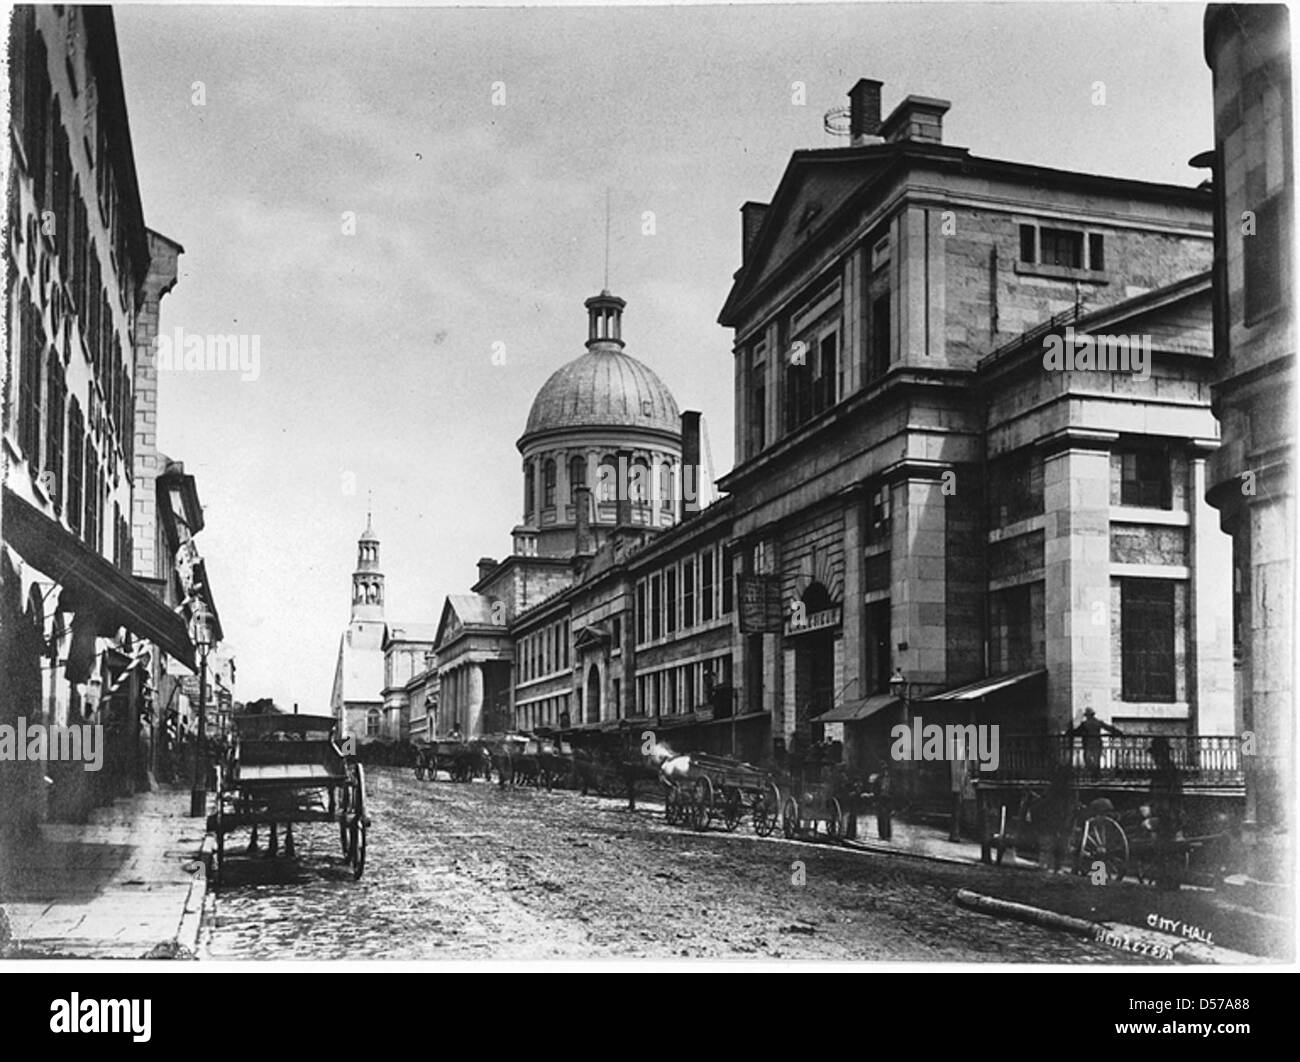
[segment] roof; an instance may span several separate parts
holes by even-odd
[[[435,642],[438,632],[438,623],[410,623],[388,622],[386,629],[384,639],[385,644],[392,642]]]
[[[965,701],[978,700],[991,694],[1008,690],[1018,687],[1046,675],[1046,669],[1036,669],[1023,672],[990,677],[944,691],[917,698],[917,702],[956,701]]]
[[[455,640],[465,627],[496,627],[504,634],[506,630],[506,617],[504,605],[479,594],[455,594],[446,597],[435,638],[435,645],[440,647]],[[494,614],[494,610],[500,618],[499,623]]]
[[[553,373],[539,391],[532,405],[521,444],[527,438],[550,431],[581,427],[623,427],[655,430],[678,436],[681,430],[679,408],[670,390],[648,366],[611,345],[597,345]]]
[[[867,698],[848,702],[830,709],[813,720],[818,723],[841,722],[854,722],[861,721],[885,709],[901,703],[895,695],[886,693],[874,695]]]

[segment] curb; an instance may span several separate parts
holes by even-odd
[[[882,843],[873,843],[856,840],[841,839],[840,845],[849,849],[886,855],[899,856],[951,865],[968,866],[982,865],[981,861],[919,852]]]
[[[961,889],[956,894],[955,900],[960,906],[996,917],[1010,918],[1051,929],[1069,932],[1104,943],[1108,937],[1123,939],[1130,943],[1159,940],[1169,953],[1168,958],[1175,963],[1187,965],[1260,965],[1269,963],[1264,958],[1219,947],[1182,939],[1117,922],[1096,922],[1067,915],[1054,911]],[[1174,941],[1164,946],[1163,941]]]
[[[202,931],[204,911],[209,890],[208,879],[215,842],[214,834],[207,832],[194,862],[195,866],[175,939],[177,945],[190,953],[196,959],[199,952],[199,938]]]

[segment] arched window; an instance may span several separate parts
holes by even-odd
[[[579,455],[571,458],[569,464],[570,496],[571,503],[576,501],[576,493],[579,487],[587,486],[587,464],[585,456]]]
[[[616,458],[612,455],[606,455],[601,460],[598,472],[598,497],[601,502],[617,502],[617,490],[618,468]]]
[[[379,710],[373,708],[367,711],[366,724],[366,735],[369,737],[376,737],[380,734],[381,720],[381,715]]]
[[[672,510],[675,492],[674,480],[675,482],[674,465],[669,461],[663,461],[660,466],[660,484],[659,488],[660,506],[662,510]]]
[[[544,508],[554,508],[556,501],[556,477],[557,473],[556,462],[552,459],[548,459],[544,465]]]
[[[633,460],[629,473],[628,496],[633,505],[640,507],[649,505],[651,498],[651,469],[649,463],[643,458],[639,457]]]
[[[525,465],[525,478],[524,482],[525,498],[524,514],[526,520],[530,520],[534,512],[535,496],[535,474],[533,462],[529,461]]]

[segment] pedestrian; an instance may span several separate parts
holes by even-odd
[[[1181,875],[1179,844],[1182,828],[1182,782],[1180,773],[1173,759],[1168,737],[1157,736],[1150,743],[1149,750],[1156,767],[1151,784],[1156,855],[1156,887],[1162,890],[1178,890],[1181,886]]]
[[[889,841],[892,837],[892,780],[888,761],[884,761],[880,769],[872,778],[879,839]]]
[[[1072,772],[1068,766],[1061,765],[1056,768],[1044,796],[1031,806],[1030,811],[1037,838],[1040,866],[1055,872],[1060,871],[1077,807],[1077,797],[1073,783]]]
[[[1103,732],[1108,732],[1117,736],[1123,736],[1123,732],[1118,728],[1097,719],[1095,711],[1090,707],[1085,709],[1084,718],[1079,724],[1066,730],[1065,736],[1070,737],[1078,736],[1082,738],[1085,766],[1091,779],[1095,780],[1099,778],[1103,741]]]

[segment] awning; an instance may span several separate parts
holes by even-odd
[[[1046,669],[1038,669],[1019,673],[991,677],[917,699],[917,702],[970,701],[983,698],[991,694],[1015,689],[1046,675]]]
[[[63,586],[60,605],[76,613],[95,616],[97,628],[124,626],[135,635],[152,642],[193,671],[194,653],[184,619],[128,574],[120,570],[63,527],[6,487],[3,492],[5,540],[31,565]]]
[[[860,721],[890,707],[902,702],[891,693],[873,695],[868,698],[847,702],[811,719],[812,723],[851,722]]]

